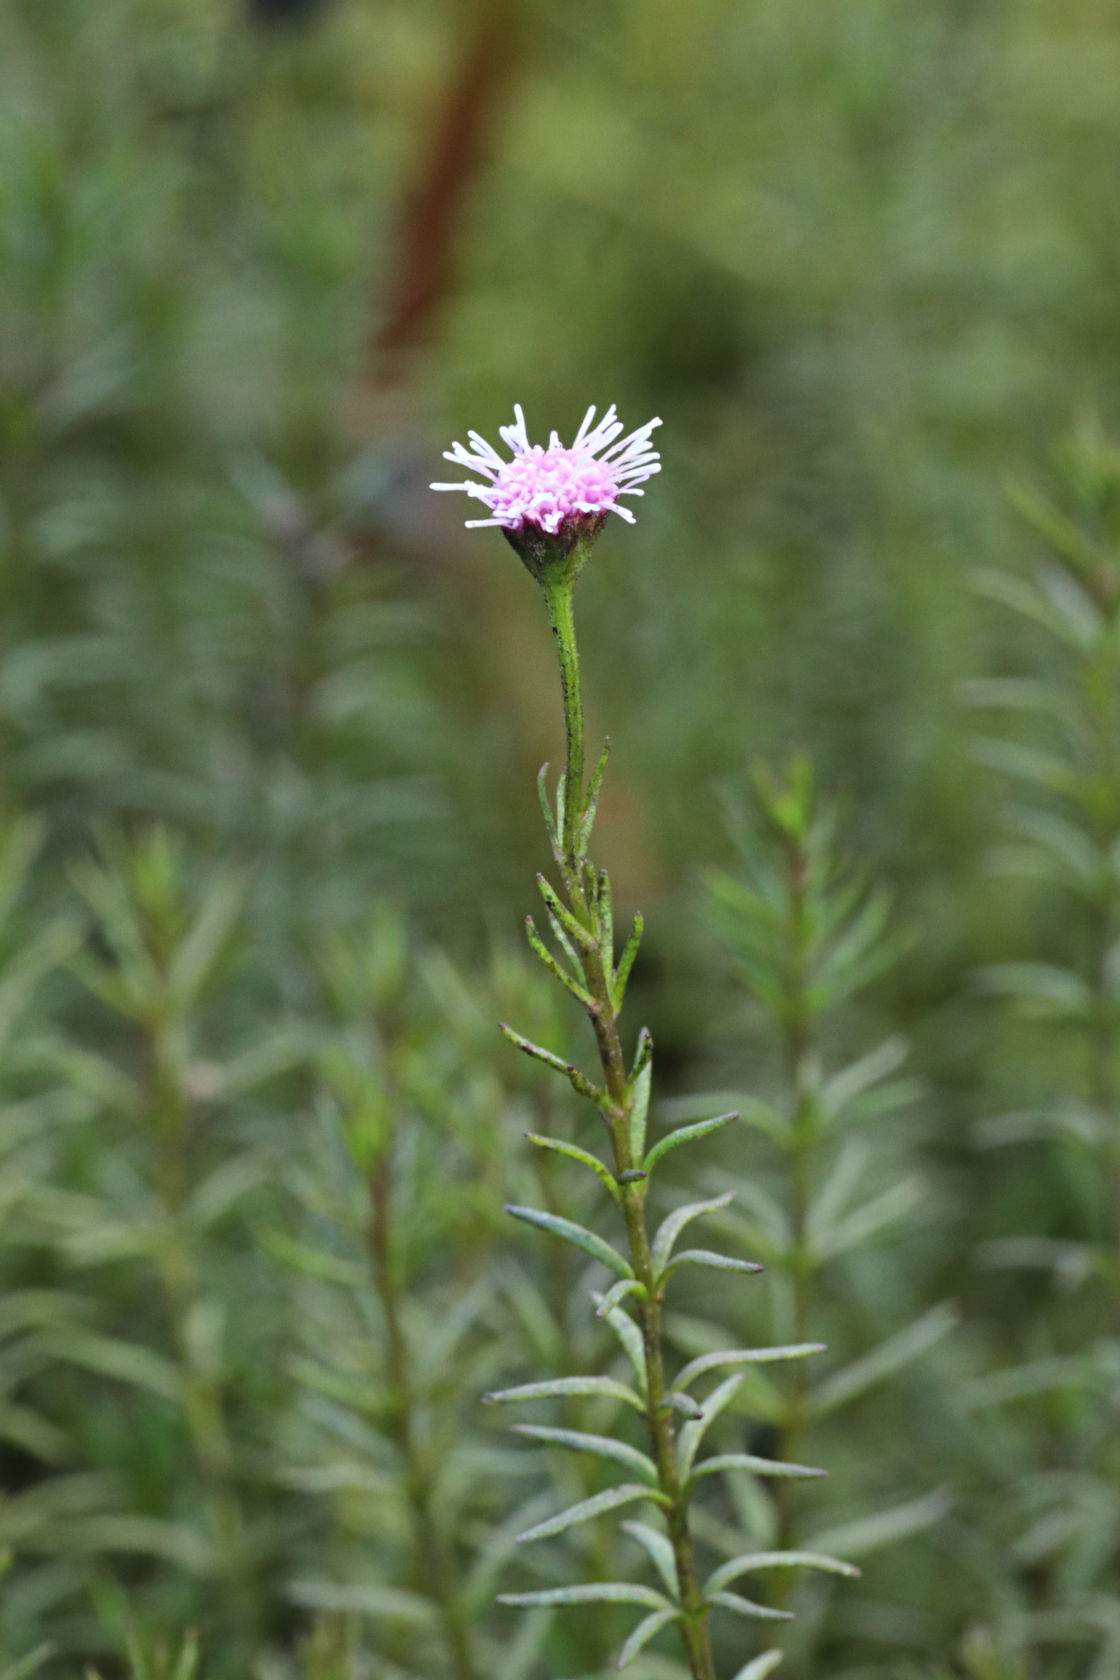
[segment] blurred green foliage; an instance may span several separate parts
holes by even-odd
[[[787,1667],[815,1680],[1120,1680],[1115,874],[1119,813],[1116,400],[1120,21],[1106,0],[568,0],[329,0],[301,7],[221,0],[8,0],[0,9],[0,973],[0,1678],[336,1680],[603,1674],[626,1621],[499,1608],[516,1533],[602,1485],[570,1456],[521,1451],[474,1401],[495,1382],[611,1369],[617,1350],[587,1308],[596,1270],[510,1239],[497,1212],[507,1196],[593,1219],[596,1196],[519,1140],[579,1125],[491,1029],[499,1017],[556,1046],[575,1030],[511,947],[543,857],[531,779],[561,734],[546,632],[531,585],[495,534],[461,534],[452,500],[426,496],[445,441],[504,422],[517,399],[540,435],[613,398],[631,425],[660,412],[665,463],[634,530],[612,529],[579,587],[591,726],[615,741],[599,829],[621,919],[641,903],[648,934],[632,987],[659,1043],[660,1125],[717,1085],[791,1117],[780,998],[759,996],[759,952],[780,969],[796,938],[756,916],[775,882],[774,792],[736,826],[747,761],[808,751],[859,868],[891,882],[899,950],[812,1023],[818,1065],[881,1077],[871,1146],[813,1138],[814,1189],[837,1211],[865,1178],[898,1224],[814,1274],[811,1335],[831,1344],[815,1393],[886,1375],[818,1424],[834,1482],[811,1491],[811,1534],[869,1555],[860,1585],[810,1582]],[[712,1144],[753,1241],[795,1188],[777,1135]],[[609,1526],[588,1525],[534,1564],[541,1588],[636,1567]],[[794,1523],[754,1484],[738,1493],[737,1523]],[[962,684],[1007,719],[979,751]],[[722,870],[723,936],[705,922],[701,877]],[[788,1431],[780,1390],[743,1425]],[[770,1256],[779,1317],[792,1263],[783,1238]],[[565,1427],[601,1428],[598,1402],[573,1396]],[[647,1651],[637,1680],[680,1672]],[[690,1330],[717,1318],[698,1285]],[[772,1339],[756,1295],[747,1332]]]

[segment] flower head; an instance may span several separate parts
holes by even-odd
[[[499,430],[513,458],[505,461],[477,432],[469,432],[470,450],[457,441],[444,457],[479,475],[484,481],[431,484],[436,491],[462,491],[487,506],[490,517],[466,521],[468,528],[499,527],[528,562],[527,553],[562,546],[567,553],[581,540],[597,534],[611,511],[633,524],[634,514],[618,503],[621,496],[642,496],[640,485],[660,470],[660,456],[649,439],[660,422],[657,417],[618,442],[623,429],[613,404],[596,425],[596,408],[590,407],[570,449],[552,431],[547,449],[529,443],[522,408],[515,404],[515,423]]]

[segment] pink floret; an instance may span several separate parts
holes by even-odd
[[[570,449],[563,447],[553,431],[548,448],[529,444],[522,409],[515,405],[515,424],[500,429],[500,435],[513,454],[507,462],[476,432],[469,433],[470,449],[457,442],[444,457],[483,476],[487,482],[435,483],[430,488],[440,491],[460,490],[486,505],[492,517],[466,522],[469,527],[495,526],[515,532],[529,526],[555,536],[568,521],[600,518],[613,511],[632,524],[634,516],[618,502],[620,496],[644,494],[637,486],[661,470],[659,456],[649,439],[661,421],[656,418],[618,443],[623,428],[613,405],[595,426],[595,408],[590,408]]]

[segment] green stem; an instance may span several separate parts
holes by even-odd
[[[663,1404],[666,1392],[662,1338],[662,1300],[656,1286],[646,1215],[647,1180],[627,1184],[622,1204],[633,1270],[645,1293],[637,1310],[644,1348],[647,1397],[646,1419],[661,1491],[667,1498],[665,1517],[674,1555],[681,1605],[685,1614],[681,1629],[693,1680],[715,1680],[715,1669],[701,1588],[696,1568],[688,1514],[689,1491],[679,1478],[674,1431],[670,1416]],[[607,979],[607,965],[600,945],[584,959],[595,1009],[588,1011],[596,1036],[606,1088],[619,1114],[609,1127],[616,1171],[620,1175],[635,1168],[630,1141],[630,1112],[634,1101],[625,1076],[625,1059]]]
[[[398,1443],[403,1461],[407,1497],[411,1510],[417,1561],[438,1610],[455,1680],[480,1680],[467,1614],[451,1577],[451,1563],[435,1515],[435,1490],[430,1466],[416,1429],[416,1403],[411,1381],[409,1352],[403,1325],[390,1229],[391,1175],[387,1150],[381,1157],[370,1178],[369,1242],[375,1265],[376,1283],[386,1326],[388,1376],[394,1394]]]
[[[193,1249],[182,1224],[182,1210],[189,1188],[186,1154],[187,1104],[182,1081],[183,1047],[180,1028],[157,1010],[147,1025],[152,1110],[158,1142],[156,1176],[165,1211],[165,1235],[157,1259],[173,1335],[183,1375],[184,1416],[204,1494],[209,1528],[221,1561],[220,1576],[233,1613],[243,1628],[253,1631],[257,1624],[257,1608],[246,1561],[243,1517],[235,1486],[234,1457],[226,1426],[224,1397],[220,1381],[201,1363],[189,1328],[202,1298]]]
[[[575,1285],[575,1267],[566,1245],[553,1256],[545,1281],[546,1299],[556,1324],[564,1324]],[[588,1526],[589,1561],[594,1578],[606,1581],[614,1577],[613,1554],[610,1526],[601,1519]],[[564,1215],[564,1205],[556,1193],[554,1168],[557,1162],[538,1158],[536,1178],[544,1206],[550,1214]],[[589,1427],[584,1402],[577,1396],[565,1396],[561,1404],[561,1422],[564,1427],[579,1431]],[[590,1497],[599,1487],[593,1480],[582,1481],[583,1497]],[[573,1367],[566,1365],[559,1368],[559,1374],[569,1375]],[[543,1130],[552,1130],[545,1124],[537,1128]]]
[[[564,778],[564,816],[562,843],[566,866],[574,878],[578,872],[578,831],[583,809],[584,753],[584,733],[579,661],[574,624],[574,578],[566,577],[558,581],[542,585],[559,660],[563,695],[567,750]]]
[[[810,1173],[815,1133],[815,1105],[806,1077],[810,1040],[806,966],[807,875],[808,861],[801,839],[791,837],[786,846],[789,895],[789,967],[786,979],[786,1017],[785,1050],[786,1072],[793,1099],[789,1160],[790,1232],[793,1314],[790,1336],[795,1343],[807,1342],[814,1277],[809,1247],[808,1216],[811,1189]],[[778,1456],[789,1461],[797,1459],[800,1438],[808,1422],[809,1400],[805,1362],[795,1360]],[[777,1492],[779,1523],[778,1548],[791,1549],[796,1543],[795,1491],[792,1483],[779,1482]],[[788,1576],[779,1576],[779,1603],[784,1603],[792,1583]]]
[[[696,1567],[688,1513],[688,1490],[680,1481],[673,1428],[664,1401],[666,1391],[661,1330],[661,1299],[656,1290],[644,1206],[644,1189],[637,1186],[629,1188],[623,1206],[634,1272],[647,1294],[639,1309],[647,1383],[647,1422],[661,1489],[670,1502],[665,1511],[683,1611],[682,1636],[694,1680],[715,1680],[715,1670],[703,1597]]]
[[[583,721],[573,607],[573,579],[543,586],[559,654],[568,750],[564,781],[565,799],[562,845],[569,906],[592,935],[590,947],[583,952],[583,968],[592,1001],[586,1011],[594,1032],[605,1085],[614,1112],[609,1127],[616,1174],[634,1170],[630,1123],[634,1098],[628,1082],[625,1057],[609,982],[614,959],[596,908],[595,871],[580,854],[579,833],[583,818]],[[717,1680],[688,1515],[689,1490],[679,1477],[673,1423],[663,1403],[666,1393],[660,1296],[657,1290],[645,1210],[647,1180],[627,1183],[622,1204],[633,1270],[645,1293],[637,1309],[644,1350],[647,1395],[646,1421],[662,1494],[666,1496],[665,1516],[674,1558],[683,1618],[681,1632],[693,1680]]]
[[[1089,1076],[1091,1101],[1112,1121],[1112,1133],[1105,1145],[1103,1166],[1111,1210],[1111,1237],[1117,1251],[1115,1277],[1120,1286],[1120,1106],[1113,990],[1109,980],[1109,958],[1117,936],[1118,902],[1115,882],[1110,871],[1092,908],[1089,930],[1095,1008],[1089,1046]],[[1111,855],[1120,832],[1120,713],[1118,705],[1116,656],[1114,651],[1117,626],[1114,622],[1102,647],[1086,667],[1083,680],[1087,710],[1096,740],[1101,779],[1105,791],[1098,817],[1098,840],[1104,854]]]

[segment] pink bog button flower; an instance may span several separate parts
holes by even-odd
[[[488,508],[490,517],[465,521],[468,528],[499,527],[539,582],[546,573],[576,554],[580,565],[611,512],[633,524],[635,515],[620,503],[620,497],[644,495],[639,486],[660,470],[660,457],[650,438],[661,419],[655,418],[625,437],[613,404],[596,424],[596,407],[590,407],[570,448],[562,445],[557,433],[552,431],[547,449],[529,442],[523,411],[515,404],[515,424],[500,428],[500,435],[513,457],[506,461],[476,431],[468,433],[471,449],[458,442],[443,457],[479,476],[475,479],[430,485],[435,491],[462,491]]]

